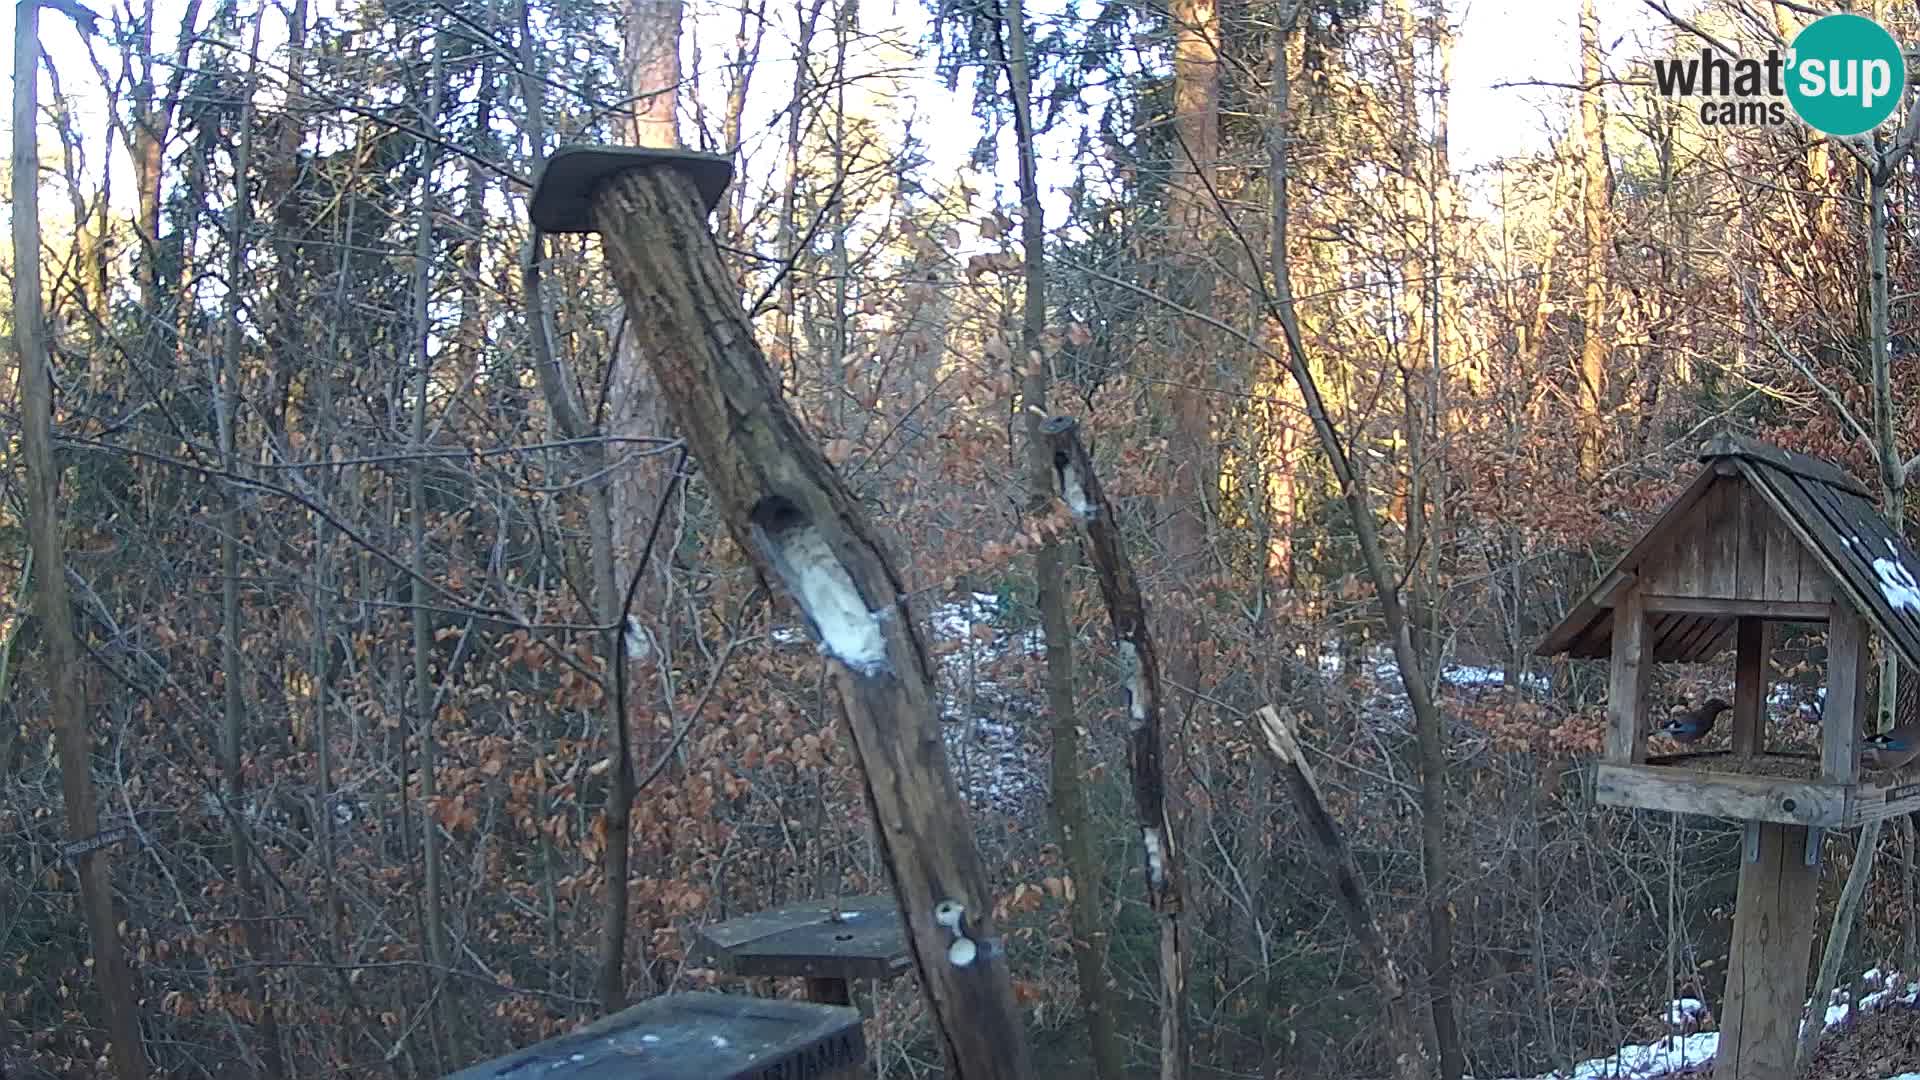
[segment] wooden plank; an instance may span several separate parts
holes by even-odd
[[[1804,601],[1800,581],[1802,562],[1802,543],[1781,518],[1781,511],[1765,501],[1756,488],[1749,488],[1753,498],[1760,499],[1765,510],[1763,537],[1765,546],[1764,563],[1765,584],[1764,595],[1781,600]]]
[[[712,993],[681,993],[655,997],[576,1031],[456,1072],[446,1080],[595,1080],[617,1076],[625,1080],[773,1080],[801,1076],[826,1080],[852,1080],[865,1074],[866,1049],[860,1013],[856,1009],[804,1002]]]
[[[1644,595],[1643,607],[1648,613],[1667,614],[1701,614],[1738,617],[1750,617],[1783,622],[1825,622],[1831,609],[1831,604],[1788,600],[1754,599],[1720,599],[1700,597]]]
[[[1861,785],[1852,801],[1847,825],[1862,825],[1873,820],[1886,820],[1920,810],[1920,781],[1909,779],[1886,785]]]
[[[1614,610],[1614,633],[1612,638],[1606,760],[1618,763],[1643,761],[1646,753],[1647,716],[1646,699],[1652,660],[1648,653],[1647,620],[1641,608],[1638,590],[1631,590]]]
[[[842,980],[864,978],[891,979],[912,966],[897,905],[892,897],[852,897],[836,906],[831,901],[799,904],[696,929],[694,954],[711,962],[717,970],[744,976],[798,976]]]
[[[1646,635],[1648,657],[1659,662],[1671,661],[1684,656],[1688,641],[1701,631],[1703,623],[1711,622],[1710,618],[1703,616],[1670,614],[1662,616],[1645,616],[1648,624]]]
[[[1847,605],[1835,605],[1827,630],[1827,689],[1822,718],[1822,777],[1830,782],[1853,783],[1858,779],[1860,735],[1864,713],[1867,666],[1867,629],[1864,619]]]
[[[1779,601],[1789,599],[1768,592],[1766,573],[1766,537],[1772,513],[1753,492],[1752,485],[1743,474],[1738,483],[1738,494],[1735,505],[1736,569],[1735,597],[1752,601]]]
[[[1739,820],[1836,827],[1844,825],[1850,805],[1846,788],[1817,782],[1693,770],[1670,766],[1627,765],[1604,762],[1595,767],[1595,799],[1600,803]]]
[[[1715,644],[1725,638],[1736,620],[1701,616],[1690,616],[1691,623],[1675,638],[1672,656],[1657,650],[1654,655],[1655,659],[1662,661],[1703,662],[1713,657]]]
[[[1883,639],[1908,654],[1920,650],[1920,601],[1909,595],[1915,583],[1920,583],[1920,563],[1909,545],[1867,500],[1826,490],[1827,505],[1840,515],[1850,540],[1858,536],[1860,542],[1850,545],[1850,552],[1855,555],[1863,589],[1885,604],[1893,620],[1881,628]]]
[[[1663,554],[1656,550],[1647,561],[1637,568],[1647,588],[1678,595],[1701,595],[1705,570],[1704,542],[1710,521],[1710,513],[1727,481],[1716,476],[1715,482],[1705,490],[1686,520],[1686,528],[1681,530]]]
[[[1737,625],[1737,650],[1732,717],[1732,744],[1735,755],[1747,757],[1766,752],[1766,700],[1768,661],[1771,651],[1769,625],[1756,617],[1741,617]]]
[[[1796,1038],[1804,1002],[1817,902],[1818,868],[1807,864],[1808,829],[1771,822],[1759,825],[1758,859],[1742,863],[1724,1001],[1720,1014],[1721,1034],[1714,1070],[1715,1080],[1791,1080],[1795,1073]]]
[[[1613,618],[1612,608],[1602,610],[1598,617],[1594,618],[1564,651],[1571,657],[1591,659],[1604,658],[1610,656]]]
[[[1814,554],[1802,548],[1799,552],[1800,565],[1799,576],[1799,591],[1802,602],[1834,604],[1843,594],[1833,583],[1831,576],[1822,568]]]
[[[1710,492],[1705,510],[1704,529],[1699,535],[1703,563],[1700,582],[1701,595],[1717,598],[1738,598],[1739,511],[1747,482],[1739,476],[1722,477]]]

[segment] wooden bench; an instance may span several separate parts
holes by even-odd
[[[711,993],[684,993],[660,996],[624,1010],[580,1030],[459,1071],[444,1080],[798,1080],[853,1080],[865,1076],[866,1050],[860,1016],[854,1009],[813,1003]]]

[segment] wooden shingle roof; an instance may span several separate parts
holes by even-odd
[[[1577,602],[1535,650],[1537,655],[1597,658],[1611,655],[1612,598],[1620,590],[1647,575],[1674,551],[1683,534],[1700,526],[1708,502],[1727,489],[1721,478],[1741,477],[1756,497],[1741,513],[1760,513],[1763,505],[1776,522],[1741,521],[1741,534],[1782,526],[1830,580],[1834,601],[1851,604],[1909,665],[1920,665],[1920,557],[1876,510],[1869,490],[1840,469],[1824,461],[1735,436],[1723,435],[1710,442],[1699,456],[1705,467],[1610,572]],[[1726,648],[1740,611],[1714,612],[1707,601],[1691,611],[1650,612],[1650,637],[1655,661],[1702,661]],[[1735,608],[1743,597],[1727,596]]]

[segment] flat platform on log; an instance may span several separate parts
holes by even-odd
[[[842,898],[839,902],[815,901],[766,911],[695,929],[693,952],[723,972],[745,976],[796,976],[849,979],[892,979],[911,967],[897,902],[891,895]]]
[[[769,1080],[803,1077],[831,1080],[858,1076],[867,1056],[860,1015],[852,1008],[712,993],[682,993],[653,998],[577,1031],[453,1073],[444,1080]]]
[[[1920,809],[1920,783],[1906,776],[1891,775],[1856,784],[1827,783],[1819,779],[1817,762],[1806,768],[1797,755],[1770,754],[1742,760],[1727,752],[1667,755],[1644,764],[1596,763],[1594,776],[1596,801],[1606,805],[1636,807],[1732,819],[1844,829]]]

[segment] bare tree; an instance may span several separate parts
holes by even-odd
[[[114,1073],[118,1080],[144,1080],[149,1063],[139,1027],[138,996],[120,938],[106,845],[94,841],[100,830],[92,766],[92,747],[82,661],[70,604],[64,536],[59,504],[59,476],[52,445],[53,383],[50,348],[41,293],[38,130],[39,0],[23,0],[16,6],[12,164],[13,318],[15,346],[21,363],[22,444],[27,477],[26,522],[39,580],[35,606],[42,623],[69,838],[78,848],[74,856],[92,946],[94,975],[102,997]],[[95,15],[67,0],[53,6],[76,18],[83,31],[92,32]]]

